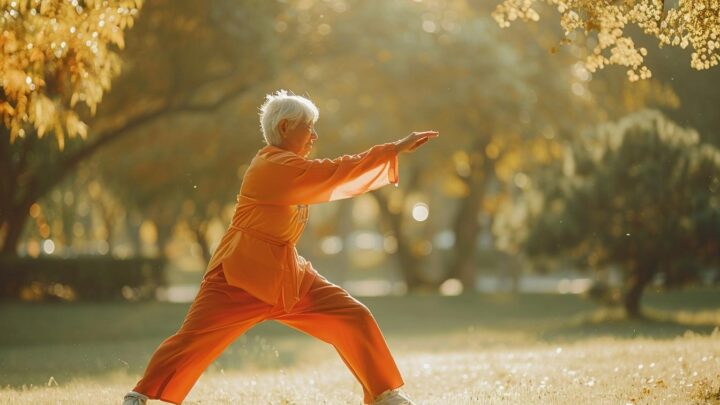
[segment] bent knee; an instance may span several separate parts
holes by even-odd
[[[368,327],[375,327],[377,323],[369,308],[363,304],[356,301],[356,303],[350,307],[351,321],[355,326],[359,327],[364,329]]]

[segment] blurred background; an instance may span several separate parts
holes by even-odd
[[[88,126],[39,137],[2,127],[2,294],[5,299],[27,301],[142,300],[191,302],[207,264],[231,217],[242,177],[252,156],[263,146],[257,111],[266,94],[283,88],[312,99],[321,110],[314,157],[333,157],[397,139],[415,130],[437,129],[443,137],[415,154],[401,157],[400,184],[349,200],[315,206],[298,250],[324,275],[359,296],[419,294],[459,295],[491,292],[585,294],[638,315],[642,292],[687,286],[714,290],[720,282],[720,117],[717,113],[719,69],[696,71],[689,66],[691,49],[658,48],[656,39],[628,29],[637,43],[646,48],[651,78],[630,82],[625,67],[611,66],[591,72],[583,62],[597,40],[577,34],[566,39],[555,15],[501,29],[491,15],[497,2],[474,0],[386,1],[319,0],[233,1],[158,0],[132,4],[117,18],[132,16],[133,23],[109,42],[125,46],[105,62],[120,72],[96,104],[78,112]],[[59,98],[70,97],[63,87],[63,69],[44,83]],[[52,43],[50,51],[71,59],[64,42]],[[13,44],[5,30],[5,51]]]

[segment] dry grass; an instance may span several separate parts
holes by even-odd
[[[601,338],[559,346],[539,343],[525,347],[479,349],[417,352],[413,350],[403,350],[396,356],[407,383],[406,389],[419,404],[592,404],[720,404],[720,332],[707,336],[691,334],[670,340],[635,339],[630,341],[611,338]],[[188,397],[187,404],[358,404],[362,402],[359,387],[332,351],[314,347],[310,349],[317,357],[313,363],[274,370],[212,371],[205,374]],[[118,372],[100,377],[83,377],[60,383],[50,379],[49,386],[0,389],[0,404],[117,404],[122,395],[135,381],[136,376]],[[466,339],[473,339],[473,333],[467,333]]]
[[[524,298],[490,297],[438,301],[430,296],[396,301],[370,300],[406,380],[406,391],[420,404],[720,404],[720,331],[710,326],[719,324],[720,314],[716,302],[707,302],[707,306],[673,310],[659,304],[649,312],[654,320],[634,321],[624,319],[617,311],[594,308],[579,301],[554,302],[558,298],[550,296],[538,311],[539,297]],[[163,329],[147,338],[139,334],[127,339],[112,339],[106,329],[91,338],[76,335],[76,331],[58,330],[53,337],[34,335],[27,330],[0,337],[0,399],[0,404],[119,404],[121,396],[135,383],[152,349],[166,334]],[[185,404],[362,404],[360,388],[331,347],[275,325],[263,325],[237,342],[201,377]],[[53,314],[68,323],[68,319],[91,309],[71,306],[58,311],[44,307],[4,308],[0,321],[29,323],[37,333],[48,333],[32,314],[42,318]],[[98,318],[90,320],[97,329],[103,315],[137,311],[138,307],[108,307],[104,310],[92,309]],[[174,308],[149,306],[144,314],[168,315]],[[169,317],[167,328],[177,327],[177,317]],[[489,302],[493,304],[485,315],[482,310]],[[412,310],[424,317],[406,316]],[[82,328],[80,320],[71,327]],[[560,308],[576,308],[563,313]],[[470,304],[472,311],[462,312]]]

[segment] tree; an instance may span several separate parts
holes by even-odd
[[[342,14],[333,13],[330,3],[303,18],[287,18],[280,38],[296,36],[303,28],[307,33],[302,46],[315,56],[305,69],[280,74],[282,83],[300,83],[299,92],[308,89],[322,110],[319,126],[322,134],[318,150],[329,155],[360,149],[372,142],[384,142],[390,139],[388,134],[401,134],[416,127],[434,128],[441,131],[449,142],[439,142],[403,163],[400,187],[380,190],[373,194],[379,203],[384,229],[397,240],[396,258],[408,288],[423,288],[451,277],[462,280],[470,292],[475,279],[478,236],[487,223],[476,220],[482,215],[492,218],[497,201],[506,197],[505,184],[513,184],[515,176],[529,160],[554,158],[560,148],[549,145],[574,135],[577,128],[599,121],[604,114],[616,117],[616,110],[626,108],[615,96],[602,93],[609,81],[594,76],[577,63],[570,46],[553,57],[545,53],[545,45],[554,41],[548,22],[505,33],[470,2],[459,0],[447,2],[441,7],[432,2],[371,4],[362,2],[347,2]],[[442,209],[434,210],[425,227],[451,228],[455,241],[448,255],[447,272],[438,271],[430,278],[422,276],[427,268],[427,248],[431,238],[423,232],[410,231],[412,220],[402,201],[419,194],[425,197],[442,194]],[[654,82],[629,83],[622,77],[612,89],[626,91],[635,109],[653,100]],[[317,23],[318,32],[309,29]]]
[[[60,149],[66,145],[65,134],[72,138],[79,134],[83,138],[87,136],[87,128],[81,117],[85,112],[94,113],[105,91],[109,89],[111,80],[119,73],[120,61],[115,48],[124,46],[123,31],[132,25],[142,4],[142,0],[129,0],[62,2],[18,0],[0,2],[0,47],[4,51],[0,68],[0,119],[0,162],[3,174],[0,178],[0,253],[13,253],[27,218],[29,207],[49,190],[49,184],[58,184],[61,178],[49,183],[48,173],[41,170],[33,173],[33,169],[43,165],[44,156],[52,147],[43,136],[46,132],[52,132]]]
[[[58,184],[81,163],[111,143],[159,119],[184,114],[207,114],[248,92],[274,73],[271,64],[258,62],[271,60],[276,56],[266,47],[257,47],[257,43],[272,44],[258,38],[272,34],[276,3],[266,2],[252,7],[238,8],[235,2],[216,0],[211,3],[201,2],[157,0],[143,9],[143,15],[127,40],[123,74],[116,79],[123,83],[107,96],[97,114],[88,123],[87,140],[66,139],[62,152],[44,137],[33,136],[34,127],[18,128],[18,135],[13,137],[12,121],[0,127],[0,163],[4,166],[0,182],[0,252],[13,255],[27,219],[29,207]],[[49,97],[72,102],[96,100],[90,109],[91,114],[100,100],[83,95],[88,86],[75,88],[70,73],[60,74],[53,70],[54,86],[34,87],[35,92],[48,87]],[[76,17],[68,11],[37,22],[42,28],[45,21],[71,31]],[[95,20],[90,19],[84,24],[97,23],[98,27],[107,26],[110,14],[100,12]],[[48,52],[62,46],[61,42],[41,42],[42,48],[33,45],[38,51]],[[65,71],[74,72],[82,63],[68,56]],[[4,51],[27,48],[28,40],[10,47],[7,38]],[[13,2],[32,15],[35,3]],[[12,26],[18,32],[36,32],[25,28],[24,19]],[[128,12],[122,5],[134,3],[116,1],[118,14]],[[117,57],[108,56],[109,60],[95,59],[104,65],[113,61],[120,63]],[[109,83],[111,76],[107,75],[97,79],[98,84]],[[4,84],[13,73],[9,70],[1,72]],[[85,2],[86,8],[94,10],[96,2]],[[4,31],[6,36],[21,37],[11,31]],[[52,125],[57,134],[63,128]],[[63,2],[60,11],[70,3]],[[26,136],[18,136],[24,129]]]
[[[115,143],[97,154],[91,161],[104,185],[118,197],[126,208],[143,214],[144,218],[153,221],[157,229],[159,250],[161,254],[176,224],[185,221],[201,249],[204,261],[208,262],[212,253],[207,234],[207,228],[211,220],[220,218],[221,209],[226,203],[233,202],[239,189],[241,171],[239,167],[251,157],[259,143],[259,136],[256,122],[233,122],[232,128],[222,123],[224,119],[217,119],[211,124],[211,118],[190,117],[183,119],[161,120]],[[255,109],[241,109],[243,116],[254,118]],[[142,149],[135,147],[140,139],[144,140]],[[113,155],[121,155],[108,164]]]
[[[628,116],[616,124],[608,124],[600,127],[586,139],[577,141],[567,150],[562,164],[552,166],[534,181],[514,206],[508,206],[495,229],[505,248],[519,247],[535,258],[567,254],[596,270],[611,264],[621,266],[625,275],[624,307],[630,317],[640,317],[640,300],[643,290],[657,275],[662,274],[667,285],[675,285],[694,279],[693,270],[702,264],[718,264],[720,258],[720,150],[708,144],[702,144],[696,131],[681,128],[656,111],[644,111]]]
[[[452,1],[442,7],[429,3],[384,3],[380,5],[353,1],[342,15],[324,14],[323,23],[331,27],[333,35],[319,36],[306,45],[316,56],[307,85],[315,96],[335,101],[335,110],[321,125],[331,120],[341,133],[332,153],[362,148],[371,136],[374,142],[387,142],[389,134],[399,134],[422,127],[438,129],[453,141],[439,143],[403,163],[400,188],[381,190],[373,194],[378,201],[385,228],[397,241],[396,257],[407,286],[412,289],[443,281],[441,277],[458,277],[470,285],[474,284],[476,240],[481,227],[476,220],[482,208],[486,189],[495,179],[494,166],[502,151],[495,147],[517,133],[522,140],[540,135],[536,128],[563,122],[567,126],[587,120],[592,102],[571,93],[571,83],[576,79],[566,57],[549,58],[536,42],[546,38],[531,28],[506,35],[488,18],[484,18],[464,1]],[[414,194],[428,194],[453,188],[452,195],[445,193],[446,209],[434,211],[433,220],[443,224],[449,220],[456,235],[449,274],[436,274],[434,281],[422,276],[427,259],[429,239],[425,232],[409,232],[409,225],[413,223],[401,202]],[[444,184],[439,190],[428,191],[434,184]],[[449,156],[458,156],[460,170]]]
[[[40,252],[36,248],[38,239],[51,239],[55,254],[66,256],[88,253],[97,254],[111,253],[116,239],[119,222],[125,214],[124,207],[102,187],[90,170],[79,170],[77,175],[66,179],[31,207],[30,212],[34,224],[26,229],[24,241],[26,250],[31,257]]]
[[[556,8],[560,14],[560,24],[565,33],[566,44],[580,37],[577,33],[594,34],[593,40],[586,43],[592,50],[585,60],[586,67],[592,72],[610,64],[626,66],[628,77],[631,81],[648,78],[652,75],[643,60],[648,51],[643,47],[637,48],[631,36],[625,32],[628,25],[634,25],[645,33],[656,38],[661,45],[679,46],[683,49],[690,45],[694,50],[691,56],[691,66],[698,70],[707,69],[717,65],[720,60],[720,3],[715,0],[679,0],[674,8],[662,0],[625,0],[621,1],[565,0],[503,0],[493,12],[493,16],[501,27],[507,27],[518,18],[527,21],[538,21],[540,16],[536,7],[538,3],[544,3]]]
[[[11,144],[17,137],[34,136],[42,137],[46,132],[53,132],[61,150],[64,146],[65,134],[72,138],[78,135],[87,137],[87,127],[78,114],[83,105],[93,114],[114,77],[120,72],[120,58],[115,48],[124,48],[124,30],[132,26],[142,4],[142,0],[98,0],[77,1],[3,0],[0,4],[0,46],[3,50],[3,61],[0,65],[1,88],[0,95],[0,117],[8,130]]]
[[[167,1],[148,4],[132,35],[128,36],[128,47],[125,57],[129,68],[117,79],[127,85],[111,94],[102,107],[112,117],[123,111],[132,116],[145,109],[153,109],[168,102],[181,104],[177,111],[173,107],[130,131],[95,154],[90,159],[104,183],[132,210],[155,224],[161,254],[176,225],[185,222],[194,236],[207,262],[212,251],[206,233],[207,226],[225,203],[233,201],[238,189],[236,170],[259,147],[261,137],[257,130],[256,108],[284,55],[274,40],[274,21],[280,9],[275,2],[247,2],[243,5],[233,1],[215,0],[211,2]],[[195,105],[185,109],[182,104]],[[293,42],[287,41],[286,46],[291,47]]]

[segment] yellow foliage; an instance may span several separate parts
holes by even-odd
[[[509,201],[509,197],[506,193],[503,193],[491,196],[485,197],[482,202],[483,208],[483,212],[493,215],[498,211],[501,206]]]
[[[12,142],[18,136],[24,136],[25,129],[32,126],[39,137],[52,130],[58,140],[59,148],[63,148],[65,135],[87,137],[87,127],[73,110],[79,101],[84,104],[94,113],[105,91],[109,90],[111,81],[120,71],[120,60],[114,48],[124,48],[124,29],[131,26],[142,5],[142,0],[87,0],[83,2],[73,1],[25,0],[0,0],[0,47],[2,54],[0,61],[0,85],[6,98],[0,105],[0,116],[3,125],[10,129]]]
[[[466,182],[463,181],[456,176],[447,176],[443,184],[443,190],[444,194],[452,198],[462,198],[468,195],[469,191],[469,188]]]
[[[66,117],[66,125],[69,137],[73,137],[78,134],[85,140],[87,136],[87,125],[80,120],[77,115],[73,112],[69,112]]]
[[[644,58],[647,54],[647,49],[636,47],[633,40],[625,32],[625,27],[629,24],[634,24],[646,33],[658,39],[660,45],[670,45],[685,48],[690,44],[693,49],[690,65],[697,70],[707,69],[720,63],[720,0],[679,0],[676,6],[665,11],[665,2],[660,0],[645,0],[614,2],[586,0],[503,0],[493,12],[493,16],[501,27],[508,27],[513,20],[538,21],[539,13],[533,8],[539,1],[556,8],[560,14],[560,23],[565,32],[566,38],[570,38],[577,32],[596,33],[596,43],[585,60],[585,65],[589,71],[593,72],[607,65],[619,65],[628,67],[627,73],[630,82],[651,77],[651,72],[644,64]]]
[[[642,82],[633,83],[623,89],[622,98],[625,110],[631,112],[642,110],[648,105],[648,100],[653,100],[658,104],[670,108],[677,108],[681,105],[679,98],[670,85],[663,84],[656,81],[640,81]]]
[[[485,151],[486,154],[488,158],[492,159],[496,159],[500,154],[500,148],[497,142],[492,142],[486,146]]]
[[[455,169],[458,175],[462,177],[466,177],[470,176],[471,172],[470,157],[466,151],[462,150],[458,150],[453,153],[453,161],[455,165]]]

